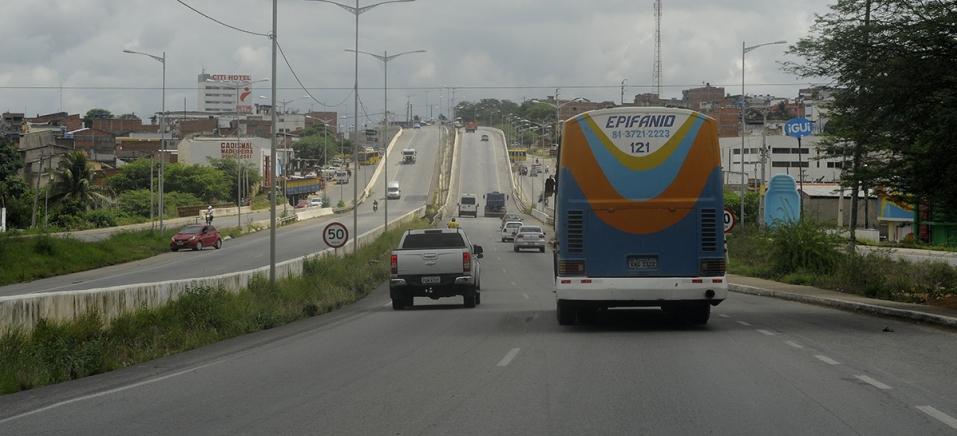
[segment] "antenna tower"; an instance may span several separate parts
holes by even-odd
[[[661,39],[660,34],[661,12],[661,0],[656,0],[654,5],[655,13],[655,42],[653,68],[653,86],[655,95],[660,99],[661,95]]]

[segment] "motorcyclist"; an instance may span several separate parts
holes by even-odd
[[[448,224],[448,228],[453,229],[457,229],[459,226],[454,216]]]
[[[209,225],[212,223],[213,219],[213,209],[211,205],[210,204],[205,212],[206,222],[207,225]]]
[[[379,201],[375,200],[373,202],[373,210],[376,211],[377,211],[378,207],[378,202]]]

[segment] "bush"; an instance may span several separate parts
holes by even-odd
[[[801,272],[806,272],[823,275],[832,274],[840,265],[844,257],[840,248],[844,243],[843,239],[829,231],[829,226],[820,222],[805,218],[795,221],[776,220],[769,230],[769,261],[772,275],[781,276]]]
[[[114,227],[118,225],[116,215],[111,211],[107,209],[95,209],[87,212],[83,218],[97,228]]]

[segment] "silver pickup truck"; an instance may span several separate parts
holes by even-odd
[[[483,257],[483,250],[481,246],[472,244],[462,229],[420,229],[407,231],[400,240],[398,248],[394,249],[391,256],[390,295],[394,310],[401,310],[414,304],[414,297],[428,297],[433,299],[463,295],[465,307],[472,308],[480,303],[480,264],[477,260]]]

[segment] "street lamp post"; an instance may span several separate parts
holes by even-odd
[[[356,0],[355,7],[350,6],[329,0],[308,0],[311,1],[317,1],[336,5],[355,15],[355,26],[354,87],[353,91],[354,97],[354,113],[353,144],[354,162],[358,165],[358,147],[355,146],[358,139],[358,109],[359,105],[358,94],[358,62],[359,48],[358,44],[359,26],[359,16],[363,13],[377,6],[388,3],[411,2],[415,0],[390,0],[362,7],[359,6],[359,0]],[[354,184],[354,190],[353,213],[353,232],[358,235],[357,219],[358,195],[358,185]],[[357,255],[358,249],[358,238],[353,238],[353,253]]]
[[[383,55],[379,55],[363,51],[346,49],[347,52],[354,52],[361,53],[369,55],[383,62],[384,66],[384,126],[383,141],[387,141],[389,124],[388,119],[387,99],[388,87],[388,72],[387,67],[389,61],[402,55],[413,53],[423,53],[427,50],[419,50],[404,52],[389,56],[385,50]],[[384,171],[383,180],[385,199],[383,203],[384,207],[384,230],[388,231],[388,143],[383,143],[383,167]]]
[[[162,64],[162,93],[161,114],[159,118],[159,127],[161,135],[160,148],[160,168],[158,180],[158,194],[159,222],[160,234],[163,234],[164,227],[163,223],[164,209],[164,175],[165,153],[165,119],[166,115],[165,108],[165,50],[162,57],[157,56],[146,53],[123,49],[124,53],[144,55],[156,60]]]
[[[744,42],[742,42],[742,83],[741,106],[741,146],[740,150],[741,188],[741,211],[739,219],[742,225],[744,224],[745,204],[745,175],[744,164],[745,136],[746,125],[745,122],[745,113],[746,99],[744,90],[745,86],[745,54],[757,48],[768,45],[783,44],[787,42],[782,40],[773,42],[760,44],[750,47],[746,47]]]

